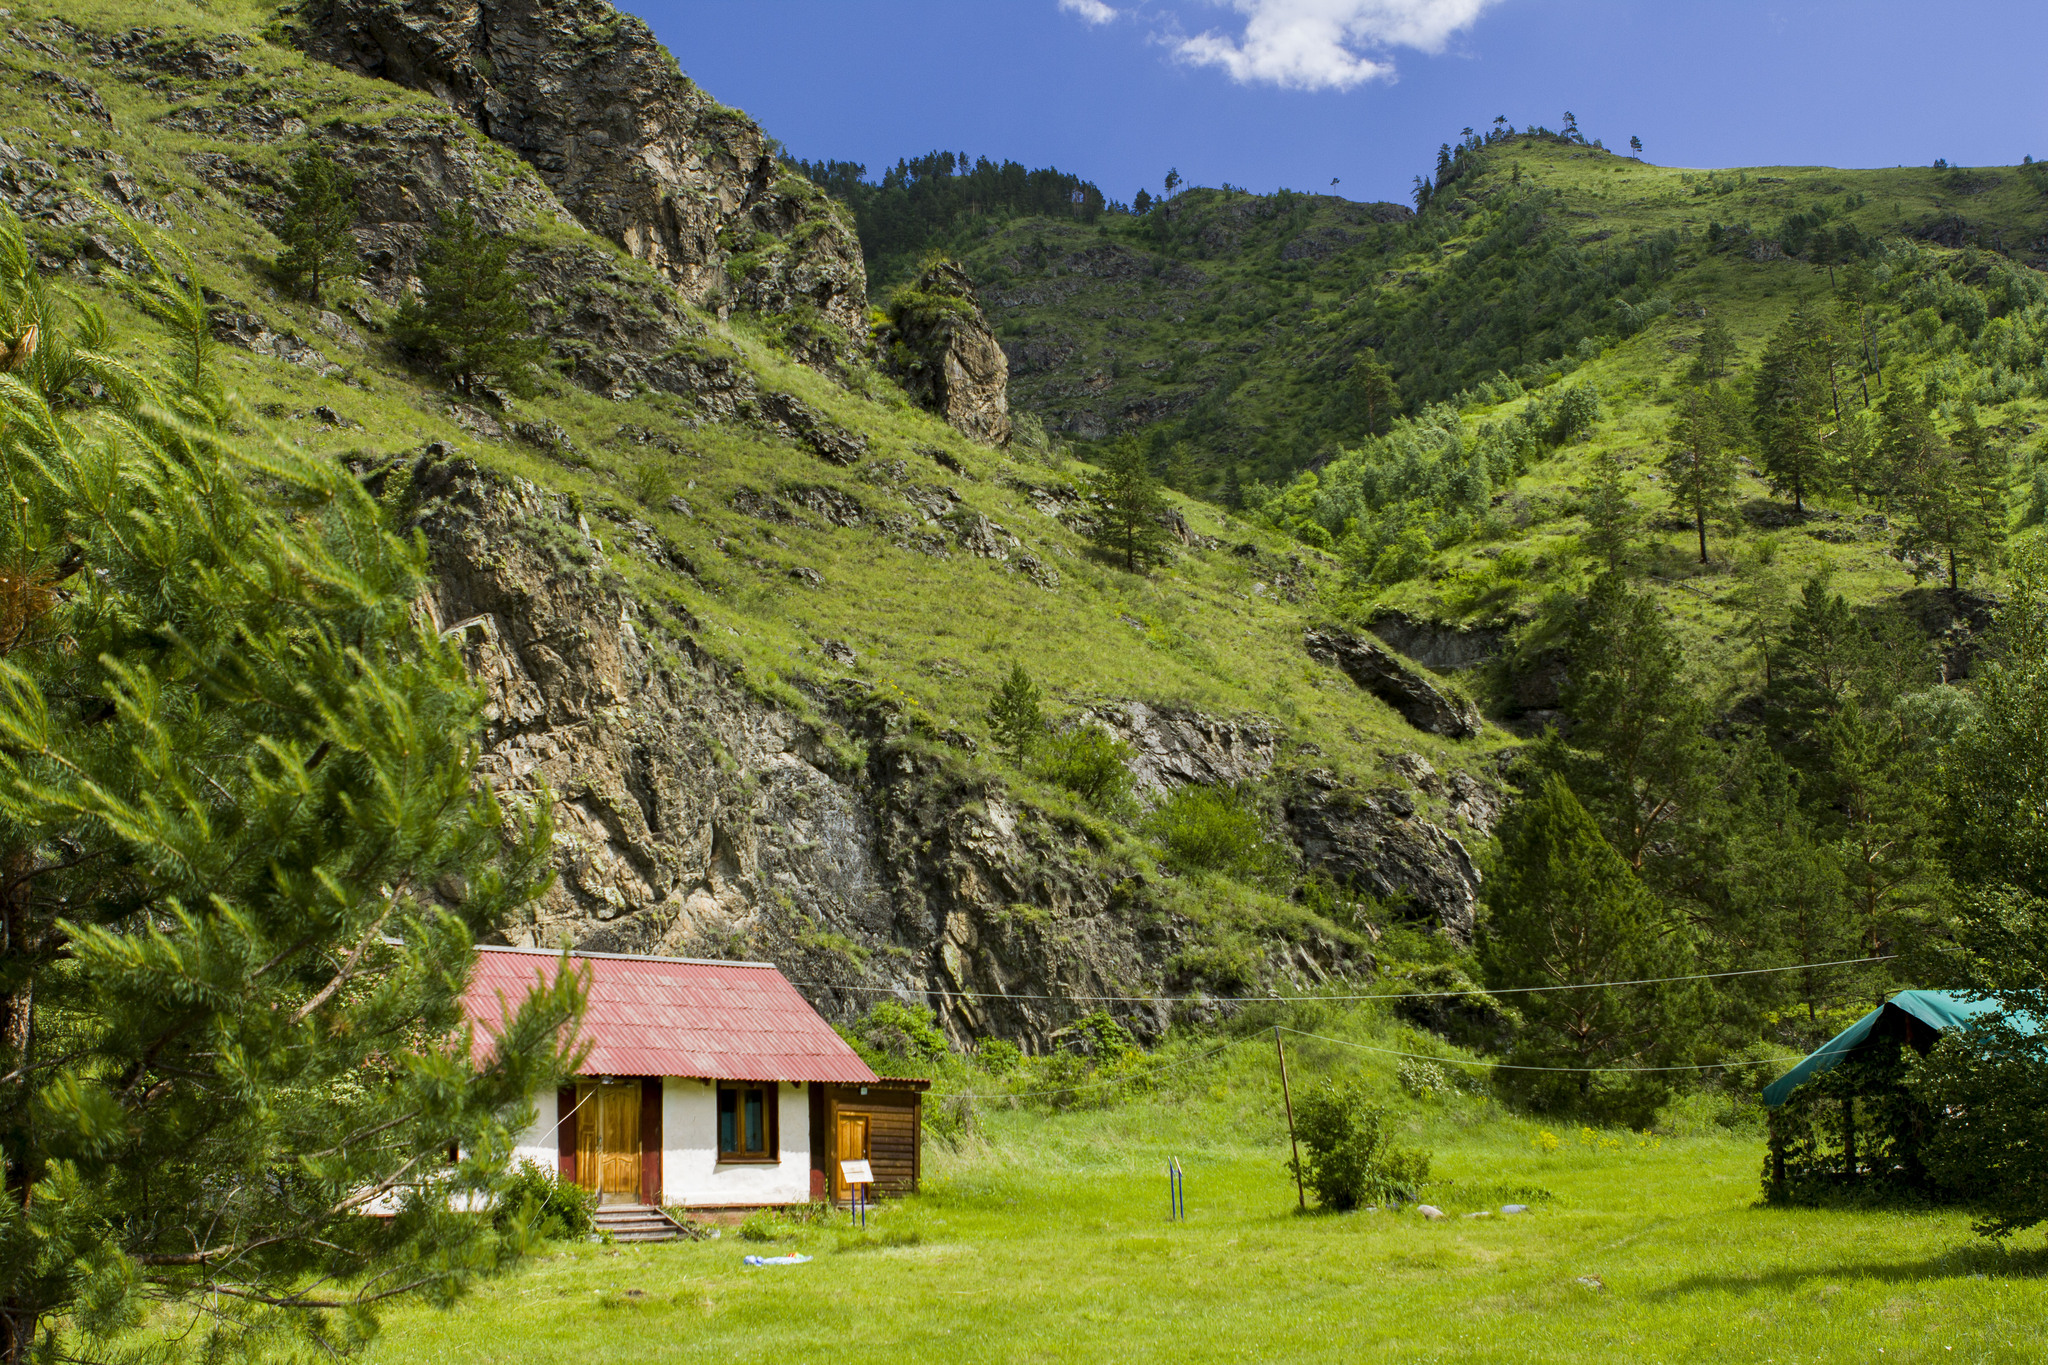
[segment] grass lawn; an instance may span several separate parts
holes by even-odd
[[[584,1361],[1047,1361],[1332,1360],[1586,1361],[2043,1360],[2048,1264],[2035,1235],[2005,1253],[1971,1235],[1966,1215],[1757,1209],[1761,1143],[1727,1136],[1677,1140],[1566,1133],[1553,1151],[1525,1124],[1490,1122],[1437,1147],[1433,1198],[1453,1215],[1433,1224],[1412,1212],[1301,1216],[1275,1149],[1183,1147],[1190,1221],[1169,1224],[1161,1162],[1182,1129],[1169,1106],[1144,1105],[1115,1116],[994,1116],[982,1145],[960,1157],[932,1153],[926,1194],[875,1215],[865,1235],[844,1227],[791,1228],[773,1245],[742,1241],[729,1228],[718,1241],[648,1247],[563,1246],[448,1312],[420,1309],[392,1315],[370,1358],[378,1365]],[[742,1255],[795,1249],[816,1258],[798,1267],[744,1269]],[[1508,1202],[1533,1202],[1529,1215],[1472,1219],[1462,1214]]]

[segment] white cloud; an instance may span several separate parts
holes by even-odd
[[[1173,42],[1178,55],[1192,64],[1221,67],[1240,83],[1269,83],[1302,90],[1348,89],[1367,81],[1392,78],[1395,67],[1382,57],[1386,48],[1402,46],[1430,53],[1440,52],[1452,35],[1472,24],[1495,0],[1222,0],[1245,17],[1244,31],[1237,38],[1211,31]],[[1063,7],[1101,4],[1101,0],[1062,0]]]
[[[1059,0],[1059,8],[1063,11],[1075,15],[1091,25],[1101,25],[1112,21],[1119,17],[1119,12],[1102,0]]]

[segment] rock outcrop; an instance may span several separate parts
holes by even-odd
[[[882,339],[885,366],[902,382],[914,400],[972,439],[996,446],[1008,443],[1011,430],[1007,396],[1008,360],[996,339],[969,278],[954,262],[934,264],[913,286],[896,292],[889,305],[890,325]]]
[[[657,269],[693,306],[738,307],[828,324],[845,349],[865,344],[866,280],[856,234],[841,210],[801,176],[781,167],[773,141],[746,116],[718,104],[690,81],[639,18],[621,13],[605,0],[329,0],[302,10],[300,41],[310,56],[434,95],[534,167],[554,195],[580,223]]]
[[[1423,666],[1439,672],[1459,671],[1492,663],[1504,649],[1508,632],[1496,627],[1460,627],[1392,611],[1375,617],[1369,624],[1370,632],[1393,650]]]
[[[1412,798],[1399,789],[1359,791],[1325,770],[1308,772],[1285,800],[1285,814],[1306,866],[1356,890],[1393,904],[1399,914],[1431,922],[1461,942],[1469,942],[1475,919],[1481,876],[1462,840],[1420,816]],[[1484,826],[1474,826],[1482,839],[1490,830]]]
[[[1419,731],[1454,739],[1472,738],[1482,732],[1483,720],[1474,704],[1430,680],[1422,671],[1377,643],[1334,628],[1309,628],[1303,637],[1306,650],[1314,660],[1339,668],[1356,683],[1391,706]]]
[[[833,1017],[849,1018],[885,996],[931,1003],[956,1039],[995,1033],[1043,1049],[1087,997],[1164,994],[1202,981],[1183,967],[1202,936],[1084,829],[1015,801],[964,756],[962,736],[922,732],[903,708],[850,679],[816,689],[802,714],[750,691],[744,671],[703,647],[696,622],[639,601],[610,564],[616,553],[670,554],[650,528],[627,524],[595,533],[569,500],[441,451],[368,472],[373,488],[401,494],[430,547],[436,583],[424,608],[461,647],[489,699],[481,774],[512,808],[554,794],[556,884],[502,931],[507,941],[598,950],[771,958]],[[1325,773],[1290,781],[1285,820],[1309,867],[1467,933],[1478,879],[1457,838],[1423,818],[1400,790],[1360,795]],[[1133,743],[1136,785],[1154,798],[1179,786],[1265,779],[1276,771],[1278,733],[1264,722],[1123,701],[1094,707],[1091,717]],[[1273,943],[1265,969],[1309,983],[1354,970],[1354,947],[1318,939]],[[1169,1023],[1164,1005],[1124,1011],[1131,1026],[1153,1037]]]
[[[1132,748],[1134,756],[1128,764],[1137,796],[1148,804],[1164,798],[1180,787],[1191,785],[1224,785],[1260,780],[1272,773],[1277,756],[1278,730],[1269,723],[1256,719],[1225,720],[1180,707],[1155,707],[1136,700],[1097,705],[1088,714]]]

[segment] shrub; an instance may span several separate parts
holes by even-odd
[[[873,1052],[908,1061],[935,1062],[946,1058],[951,1050],[931,1007],[884,999],[875,1003],[851,1028],[854,1040]]]
[[[1429,1172],[1429,1153],[1394,1146],[1387,1113],[1355,1085],[1341,1088],[1326,1080],[1303,1095],[1295,1107],[1296,1130],[1307,1155],[1305,1163],[1288,1162],[1289,1173],[1298,1173],[1323,1208],[1339,1211],[1355,1209],[1365,1204],[1411,1200]]]
[[[1130,747],[1097,726],[1084,724],[1052,737],[1045,744],[1037,769],[1039,776],[1076,794],[1090,806],[1105,812],[1115,812],[1130,803],[1131,778],[1126,764],[1132,753]]]
[[[1104,1010],[1098,1009],[1058,1032],[1067,1047],[1090,1057],[1099,1063],[1113,1062],[1140,1052],[1137,1042],[1127,1027]]]
[[[516,1220],[528,1223],[539,1237],[550,1239],[570,1239],[586,1237],[593,1231],[598,1196],[540,1164],[523,1160],[498,1198],[494,1222],[502,1231]]]
[[[981,1069],[991,1076],[1000,1078],[1016,1070],[1023,1060],[1023,1053],[1015,1044],[1001,1038],[987,1038],[980,1041],[976,1047],[976,1057]]]
[[[645,507],[663,502],[675,492],[674,473],[664,464],[653,459],[635,465],[627,476],[627,489],[636,500]]]
[[[1398,1063],[1396,1070],[1397,1079],[1403,1089],[1416,1098],[1422,1098],[1451,1088],[1451,1084],[1443,1068],[1437,1063],[1412,1059],[1405,1059]]]
[[[1182,871],[1210,871],[1256,876],[1283,871],[1284,860],[1267,836],[1266,823],[1255,790],[1244,786],[1220,787],[1185,786],[1176,791],[1146,820],[1146,831],[1162,844],[1169,864]]]

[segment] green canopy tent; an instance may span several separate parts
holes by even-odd
[[[1773,1202],[1818,1202],[1855,1186],[1893,1186],[1928,1193],[1927,1174],[1917,1154],[1932,1125],[1940,1120],[1905,1088],[1904,1050],[1909,1047],[1924,1057],[1943,1035],[1999,1011],[1996,1000],[1927,990],[1909,990],[1898,993],[1820,1047],[1762,1091],[1769,1114],[1769,1152],[1765,1174],[1765,1196]],[[2030,1016],[2012,1016],[2012,1022],[2025,1033],[2037,1033],[2040,1024]]]
[[[1771,1109],[1781,1106],[1798,1087],[1813,1077],[1835,1069],[1856,1050],[1875,1039],[1908,1043],[1924,1056],[1941,1034],[1999,1008],[1989,999],[1969,999],[1937,991],[1909,990],[1898,993],[1883,1005],[1865,1015],[1815,1051],[1763,1091],[1764,1104]]]

